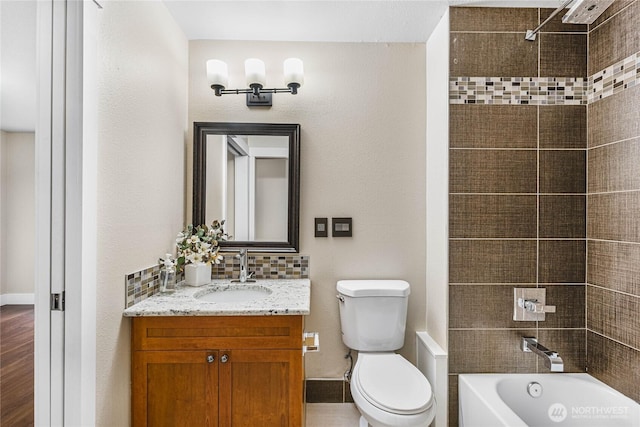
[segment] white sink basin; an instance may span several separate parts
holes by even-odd
[[[270,295],[272,291],[266,287],[258,285],[232,285],[232,286],[216,289],[209,289],[193,296],[200,301],[220,303],[248,302],[264,298]]]

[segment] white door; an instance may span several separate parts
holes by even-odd
[[[95,32],[98,26],[98,5],[91,1],[57,0],[38,1],[37,43],[38,85],[38,115],[36,129],[36,234],[35,299],[35,426],[90,426],[95,424],[95,189],[96,182],[95,57]],[[59,295],[59,307],[51,307],[52,295]]]

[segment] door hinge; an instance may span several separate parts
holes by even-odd
[[[53,293],[51,294],[50,303],[50,307],[51,311],[64,311],[65,309],[65,293],[64,291],[61,293]]]

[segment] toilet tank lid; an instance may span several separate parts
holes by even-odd
[[[403,280],[341,280],[337,282],[337,290],[340,294],[351,297],[389,296],[400,297],[407,297],[410,293],[410,287],[409,283]]]

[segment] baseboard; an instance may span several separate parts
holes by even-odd
[[[350,391],[350,387],[349,383],[341,379],[306,379],[306,390],[305,401],[309,403],[338,403],[353,402]]]
[[[7,305],[34,305],[35,301],[34,293],[24,293],[20,294],[14,293],[16,294],[0,294],[0,306]]]

